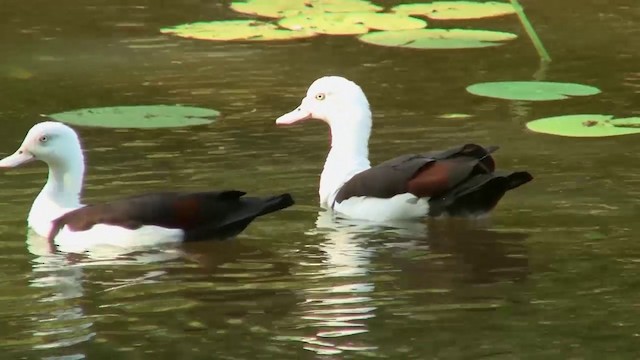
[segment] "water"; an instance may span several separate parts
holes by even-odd
[[[172,130],[120,130],[80,129],[88,160],[85,200],[97,201],[147,190],[173,189],[235,188],[261,194],[289,191],[296,195],[296,207],[258,220],[233,242],[205,243],[106,258],[47,254],[43,244],[25,231],[26,212],[45,179],[46,168],[38,164],[2,174],[0,237],[0,347],[4,358],[46,359],[143,358],[238,359],[287,358],[498,359],[637,358],[640,347],[637,292],[640,255],[638,215],[640,194],[636,136],[596,139],[570,139],[530,133],[523,124],[535,118],[573,113],[598,113],[637,117],[640,82],[639,9],[635,0],[593,1],[522,1],[555,61],[544,69],[514,16],[463,24],[517,32],[522,38],[504,47],[461,51],[419,51],[373,47],[346,37],[321,37],[303,41],[261,44],[221,44],[159,36],[158,27],[234,16],[222,2],[185,0],[179,2],[74,0],[63,2],[5,0],[1,14],[0,103],[3,154],[13,152],[28,128],[44,114],[78,108],[136,104],[186,104],[219,109],[225,117],[210,126]],[[318,122],[281,130],[273,125],[276,117],[296,107],[311,81],[325,74],[341,74],[361,84],[375,111],[370,158],[375,163],[403,153],[441,148],[466,142],[502,145],[496,157],[500,167],[532,171],[535,181],[507,195],[490,218],[479,221],[429,221],[392,228],[333,221],[317,208],[317,182],[328,144],[328,130]],[[509,102],[471,96],[463,90],[469,84],[484,81],[535,79],[586,83],[604,90],[596,97],[544,103]],[[471,113],[471,119],[447,119],[439,116],[451,113]]]

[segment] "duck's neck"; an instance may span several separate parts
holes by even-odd
[[[320,205],[325,208],[330,208],[338,191],[346,181],[358,173],[370,168],[370,163],[368,159],[368,142],[371,130],[371,112],[367,109],[359,111],[344,112],[341,118],[331,118],[331,149],[328,155],[321,175],[319,192],[320,198]]]
[[[49,222],[68,211],[77,208],[81,206],[80,197],[83,183],[84,169],[84,159],[81,150],[78,153],[62,162],[49,163],[49,172],[47,182],[33,203],[29,216],[29,223],[32,225],[45,222]]]

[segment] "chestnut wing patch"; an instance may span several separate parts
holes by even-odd
[[[436,151],[420,154],[405,155],[389,160],[356,175],[346,182],[338,192],[335,201],[339,203],[351,197],[364,196],[380,198],[389,198],[402,193],[411,193],[418,197],[428,197],[437,196],[446,192],[470,176],[479,173],[492,173],[495,168],[495,163],[490,154],[498,147],[484,147],[474,144],[467,144],[462,146],[442,151]]]
[[[437,196],[446,192],[465,179],[472,173],[478,161],[469,161],[464,158],[456,158],[437,161],[433,161],[427,164],[415,173],[411,179],[407,182],[406,191],[418,197],[432,197]]]

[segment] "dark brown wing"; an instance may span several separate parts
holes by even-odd
[[[380,198],[390,198],[398,194],[409,193],[421,198],[429,198],[430,208],[430,215],[439,215],[445,213],[456,215],[466,213],[477,213],[489,211],[496,205],[505,192],[532,180],[532,176],[527,172],[495,172],[495,160],[490,154],[499,148],[494,146],[484,148],[475,144],[468,144],[447,150],[397,157],[358,174],[344,184],[336,196],[336,203],[355,196],[366,196]]]
[[[287,194],[266,198],[243,197],[246,192],[232,190],[216,192],[169,192],[148,194],[125,198],[100,204],[86,206],[67,213],[54,221],[49,237],[51,241],[65,225],[72,231],[83,231],[91,229],[95,224],[105,224],[123,227],[129,229],[137,229],[146,225],[155,225],[167,228],[181,229],[185,231],[185,240],[198,240],[208,237],[225,237],[232,236],[243,230],[250,222],[258,216],[285,208],[293,204],[293,199]]]
[[[389,160],[356,175],[344,184],[335,198],[338,203],[351,197],[358,196],[366,196],[380,198],[390,198],[401,193],[411,193],[419,197],[430,197],[446,191],[457,184],[474,171],[483,172],[492,172],[495,166],[494,162],[489,153],[498,148],[491,147],[486,149],[474,144],[469,144],[447,150],[426,153],[405,155]]]

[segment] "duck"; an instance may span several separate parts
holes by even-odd
[[[330,127],[331,145],[320,177],[319,192],[320,206],[346,218],[380,222],[442,216],[483,216],[492,210],[507,191],[517,188],[533,179],[529,172],[496,170],[496,164],[492,155],[498,148],[497,146],[483,146],[470,143],[443,150],[401,155],[374,166],[370,165],[368,144],[372,127],[372,114],[368,100],[360,86],[342,76],[324,76],[313,82],[297,108],[276,118],[275,125],[286,126],[312,119],[322,120]]]
[[[18,150],[0,161],[0,169],[14,168],[38,160],[48,164],[48,178],[44,186],[35,199],[28,214],[27,223],[30,230],[47,239],[61,251],[83,252],[96,246],[145,247],[168,243],[192,242],[213,239],[225,239],[234,237],[240,233],[254,220],[258,217],[284,209],[295,204],[290,193],[264,197],[250,197],[243,191],[236,190],[208,191],[169,191],[139,194],[100,203],[86,205],[81,203],[85,162],[81,142],[75,130],[63,123],[52,121],[36,123],[28,132]]]

